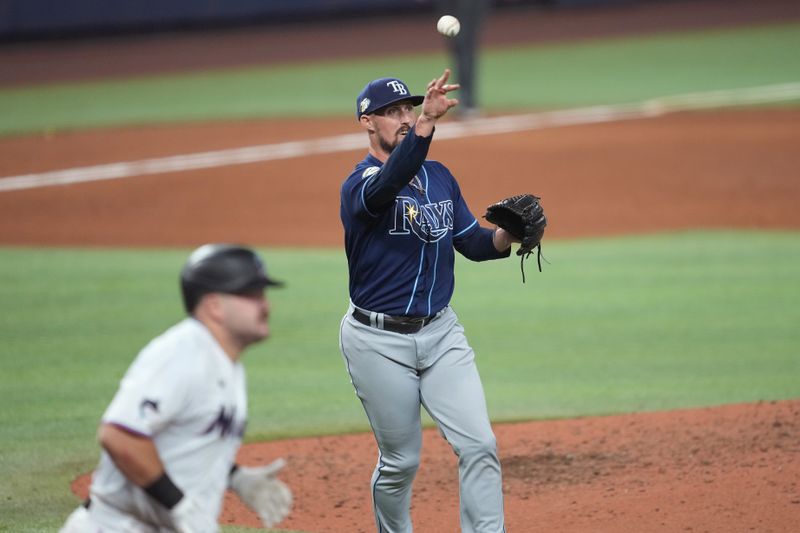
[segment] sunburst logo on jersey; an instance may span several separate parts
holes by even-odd
[[[414,205],[408,203],[407,208],[407,217],[411,222],[415,221],[419,213],[419,212]]]
[[[400,236],[413,234],[422,241],[426,243],[435,243],[453,230],[454,218],[453,200],[447,200],[421,204],[416,197],[408,196],[398,196],[395,201],[394,216],[394,223],[388,233],[393,236]]]

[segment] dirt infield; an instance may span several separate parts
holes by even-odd
[[[787,533],[795,531],[800,520],[800,400],[679,411],[495,425],[504,476],[504,492],[508,531],[529,533],[646,532],[729,532]],[[280,528],[322,533],[357,533],[374,531],[369,492],[369,480],[376,456],[372,435],[356,435],[287,440],[246,445],[238,457],[243,464],[262,464],[276,457],[286,457],[289,465],[282,476],[295,491],[293,512]],[[411,510],[416,531],[423,533],[458,532],[458,500],[455,456],[435,430],[425,430],[422,461],[415,484]],[[229,493],[221,523],[258,526],[258,518]],[[89,480],[84,475],[73,484],[73,490],[84,498]]]
[[[503,468],[507,529],[514,532],[528,532],[719,531],[789,532],[800,524],[800,401],[657,413],[495,426]],[[258,464],[271,457],[285,456],[292,466],[285,479],[299,490],[295,514],[281,526],[316,532],[368,532],[374,530],[367,488],[376,457],[371,434],[320,439],[277,442],[246,446],[241,455],[242,462]],[[437,432],[425,432],[422,464],[415,487],[412,506],[416,532],[435,533],[458,531],[458,500],[455,456]],[[223,520],[256,525],[253,517],[231,499]]]
[[[800,400],[658,413],[495,425],[504,475],[507,527],[511,532],[796,532],[800,523]],[[541,194],[550,222],[548,240],[701,228],[800,229],[800,110],[764,108],[674,114],[656,118],[434,142],[431,158],[443,160],[460,180],[467,201],[477,213],[487,203],[524,190]],[[342,234],[338,217],[338,187],[363,150],[353,152],[0,193],[0,245],[191,246],[210,241],[237,241],[260,245],[341,246]],[[62,133],[0,139],[0,176],[5,176],[306,139],[359,131],[351,120],[252,121]],[[275,441],[244,446],[240,461],[255,464],[283,455],[290,462],[284,476],[297,496],[293,514],[280,527],[318,533],[374,531],[370,506],[369,479],[377,454],[371,434]],[[253,36],[229,34],[215,54],[197,55],[200,39],[176,38],[177,49],[164,46],[168,40],[120,40],[105,49],[79,42],[48,55],[42,45],[0,49],[0,64],[19,66],[14,76],[0,67],[0,85],[128,74],[131,68],[146,74],[187,66],[186,57],[196,58],[189,69],[277,60],[246,55]],[[672,11],[691,2],[663,2],[647,8],[572,16],[536,14],[542,38],[562,39],[657,29],[659,23],[684,28],[797,18],[797,2],[765,0],[757,10],[755,2],[695,2],[707,11]],[[422,464],[415,486],[413,509],[416,532],[458,531],[456,465],[452,452],[435,431],[425,431]],[[256,526],[256,517],[230,496],[221,521]],[[524,25],[503,33],[492,26],[487,39],[502,44],[532,39]],[[357,49],[322,37],[320,48],[348,55]],[[298,190],[314,219],[296,218]],[[85,495],[89,477],[81,476],[72,486],[77,495]],[[167,63],[139,63],[159,54]],[[278,29],[263,38],[281,38]],[[248,50],[273,50],[267,45]]]
[[[445,162],[460,180],[465,197],[474,210],[500,198],[526,190],[541,195],[550,221],[547,238],[581,237],[695,228],[795,229],[800,226],[797,140],[800,136],[800,112],[794,108],[675,114],[657,118],[434,142],[431,157]],[[338,187],[363,151],[348,152],[210,169],[0,193],[0,243],[17,244],[142,246],[193,245],[209,241],[236,241],[267,245],[341,245],[342,233],[338,216]],[[345,120],[252,122],[67,133],[54,136],[0,140],[0,176],[294,140],[358,131],[356,124]],[[303,204],[316,216],[302,220],[295,216],[297,191],[303,191]]]

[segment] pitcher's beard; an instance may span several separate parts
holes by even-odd
[[[400,144],[405,137],[398,134],[395,138],[390,141],[386,139],[382,136],[378,136],[379,144],[382,150],[387,154],[391,154],[396,147]],[[406,130],[406,135],[407,135],[409,130]]]
[[[391,154],[398,143],[396,142],[390,142],[381,137],[379,141],[380,146],[383,151],[388,154]]]

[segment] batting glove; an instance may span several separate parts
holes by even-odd
[[[170,512],[176,532],[181,533],[214,533],[218,531],[218,527],[215,521],[208,518],[206,510],[193,498],[188,494],[184,494],[180,501],[172,508]]]
[[[259,515],[264,527],[270,527],[278,523],[288,516],[293,500],[292,493],[286,484],[277,479],[277,473],[287,464],[284,459],[280,458],[267,465],[259,467],[236,466],[230,477],[230,488],[234,490],[241,500]]]

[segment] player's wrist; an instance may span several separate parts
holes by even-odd
[[[431,136],[435,128],[436,120],[438,120],[434,117],[430,117],[423,112],[417,120],[414,129],[415,133],[418,137],[427,138]]]
[[[145,492],[165,507],[170,510],[183,499],[184,493],[175,484],[165,471],[159,478],[144,488]]]

